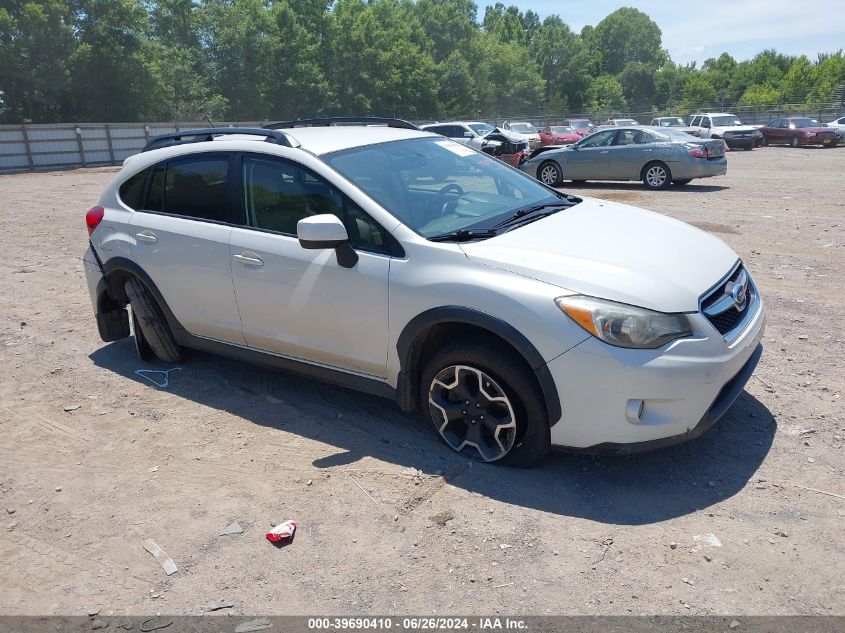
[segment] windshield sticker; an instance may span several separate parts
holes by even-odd
[[[451,140],[446,140],[442,141],[435,141],[435,143],[457,155],[463,157],[470,156],[476,153],[474,150],[466,146]]]

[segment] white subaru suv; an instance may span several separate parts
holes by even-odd
[[[208,129],[161,135],[128,160],[86,216],[90,240],[83,262],[101,338],[112,341],[133,335],[141,359],[177,362],[187,348],[213,352],[393,398],[404,411],[419,409],[447,445],[470,459],[522,466],[536,463],[553,446],[622,452],[671,444],[699,436],[717,421],[739,395],[761,356],[765,313],[757,288],[737,255],[719,239],[673,219],[625,205],[563,194],[476,150],[395,119],[308,119],[277,124],[270,129]]]

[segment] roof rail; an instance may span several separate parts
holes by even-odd
[[[143,147],[142,152],[169,146],[208,141],[213,140],[215,136],[230,135],[248,135],[264,137],[266,141],[289,147],[296,145],[284,132],[262,128],[250,128],[226,127],[219,128],[191,129],[161,134],[154,137]]]
[[[344,117],[331,117],[293,120],[272,123],[265,126],[266,129],[287,129],[299,127],[326,127],[336,125],[350,125],[354,124],[373,125],[384,125],[390,127],[414,130],[419,130],[417,126],[403,119],[380,117],[372,117],[368,116],[352,117],[346,116]]]

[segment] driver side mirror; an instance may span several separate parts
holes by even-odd
[[[466,138],[473,138],[473,136],[472,132],[468,131],[465,131],[463,135]]]
[[[338,263],[341,267],[350,268],[358,262],[358,255],[349,243],[348,233],[343,223],[337,216],[330,214],[322,214],[303,218],[297,222],[297,237],[302,248],[311,250],[324,249],[335,249]]]

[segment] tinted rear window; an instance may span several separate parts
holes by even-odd
[[[140,206],[141,196],[146,175],[147,170],[143,170],[128,179],[122,183],[119,189],[119,196],[121,200],[125,205],[134,210]]]
[[[170,161],[167,166],[164,190],[163,212],[172,214],[213,221],[232,222],[232,210],[227,190],[227,181],[229,161],[226,157],[204,158],[199,159],[191,158]]]

